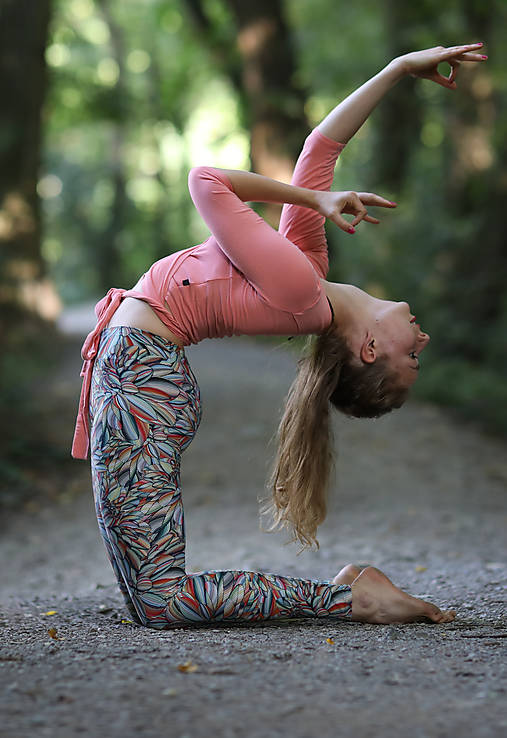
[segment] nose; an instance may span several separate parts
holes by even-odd
[[[419,333],[417,339],[417,340],[419,344],[419,353],[423,350],[429,342],[430,338],[429,334],[423,332],[419,326]]]

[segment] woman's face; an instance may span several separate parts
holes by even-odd
[[[398,374],[404,386],[409,387],[414,383],[417,378],[419,369],[419,356],[429,342],[430,338],[428,334],[422,332],[419,324],[411,313],[409,305],[405,302],[394,302],[384,301],[376,315],[376,339],[378,352],[389,357],[390,365]]]

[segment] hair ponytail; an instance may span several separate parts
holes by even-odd
[[[289,390],[277,435],[278,446],[270,482],[272,498],[263,511],[272,513],[273,521],[270,530],[288,526],[292,534],[291,540],[298,540],[304,547],[319,546],[316,536],[318,527],[326,517],[329,480],[334,464],[334,446],[330,410],[332,405],[346,414],[358,417],[377,417],[401,406],[406,398],[407,390],[396,385],[396,375],[387,369],[387,359],[380,357],[372,364],[358,363],[343,337],[334,329],[316,337],[309,338],[298,366],[298,373]]]

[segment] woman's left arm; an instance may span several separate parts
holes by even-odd
[[[347,143],[368,118],[370,114],[384,96],[398,81],[409,75],[428,79],[448,89],[456,89],[455,80],[461,61],[482,62],[488,58],[478,52],[484,44],[480,43],[470,44],[445,48],[441,46],[400,56],[391,61],[385,68],[350,95],[330,112],[318,126],[321,133],[338,142]],[[445,62],[451,66],[451,73],[447,78],[438,72],[438,65]]]

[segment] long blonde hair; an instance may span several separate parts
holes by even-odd
[[[270,530],[287,526],[292,534],[292,540],[298,540],[304,547],[319,546],[315,532],[326,516],[329,479],[334,463],[334,447],[330,411],[332,405],[347,415],[357,417],[377,417],[403,405],[408,391],[400,386],[396,373],[388,369],[386,357],[380,357],[372,364],[358,363],[344,339],[333,329],[317,337],[311,337],[299,362],[297,375],[289,390],[277,435],[277,452],[271,477],[272,498],[263,510],[272,514],[273,520]]]

